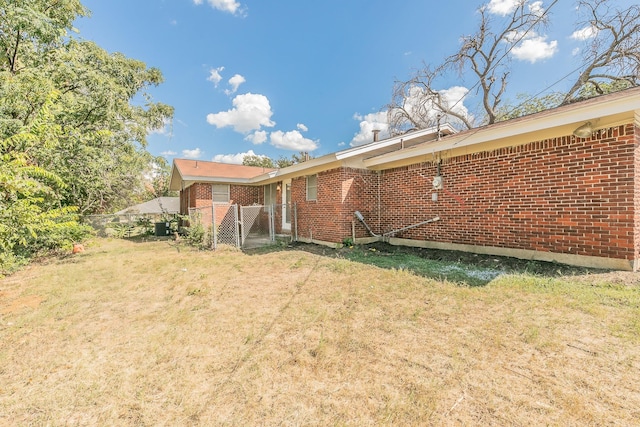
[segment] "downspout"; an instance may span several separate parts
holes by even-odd
[[[381,229],[381,189],[380,191],[381,183],[381,176],[382,172],[381,171],[377,171],[377,208],[378,222],[377,220],[378,229]]]

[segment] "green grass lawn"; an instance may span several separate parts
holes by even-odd
[[[640,281],[635,273],[594,271],[487,259],[474,263],[464,259],[430,259],[417,253],[367,248],[305,250],[304,246],[243,252],[225,248],[216,252],[200,251],[169,241],[95,239],[78,255],[46,261],[0,280],[0,425],[517,425],[634,425],[640,417]]]

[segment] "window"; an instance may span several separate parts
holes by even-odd
[[[278,184],[274,183],[273,184],[265,185],[264,190],[264,205],[276,205],[277,185]]]
[[[317,200],[317,175],[311,175],[306,178],[306,191],[307,195],[306,199],[310,201],[314,201]]]
[[[212,184],[212,201],[215,203],[229,203],[230,199],[230,189],[229,185],[221,184]]]

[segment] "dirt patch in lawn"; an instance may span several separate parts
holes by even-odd
[[[35,309],[40,305],[42,301],[42,297],[35,295],[26,296],[22,297],[12,298],[4,293],[0,291],[0,313],[5,315],[15,313],[25,309]]]

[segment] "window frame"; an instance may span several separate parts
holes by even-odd
[[[317,201],[318,189],[318,176],[319,175],[315,174],[314,175],[310,175],[306,177],[306,200],[309,201]],[[311,195],[310,194],[310,189],[312,189],[315,194]],[[310,180],[316,181],[311,185],[310,184]]]
[[[274,183],[270,184],[266,184],[264,187],[264,192],[263,196],[264,196],[263,204],[266,206],[272,205],[276,205],[277,203],[277,183]],[[268,192],[269,194],[269,199],[268,201],[267,194]]]
[[[220,203],[220,204],[224,203],[226,204],[230,203],[230,185],[228,184],[212,184],[211,190],[212,192],[212,203],[217,204],[215,203]],[[225,187],[226,191],[224,192],[220,191],[216,191],[216,187],[220,188],[221,187]],[[216,196],[220,196],[223,195],[225,199],[224,201],[220,200],[216,200]]]

